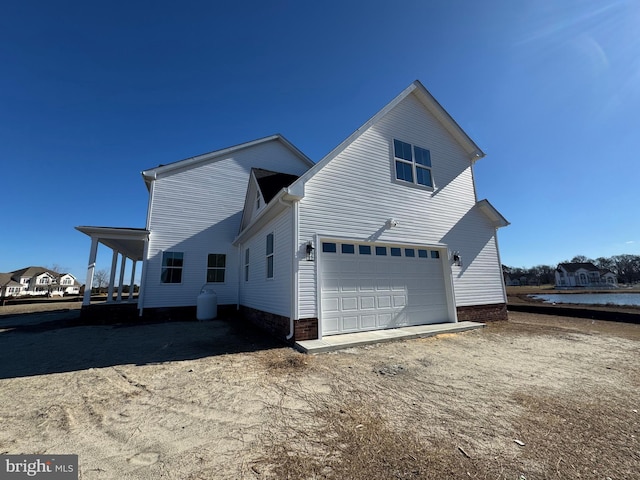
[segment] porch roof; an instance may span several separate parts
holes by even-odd
[[[145,240],[148,239],[149,231],[145,229],[138,228],[116,227],[82,226],[76,226],[77,230],[93,238],[97,238],[99,242],[133,260],[139,261],[143,260]]]

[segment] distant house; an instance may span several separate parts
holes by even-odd
[[[613,288],[617,287],[617,276],[608,270],[602,270],[597,267],[591,262],[585,263],[563,263],[559,264],[555,272],[556,288],[573,288],[571,287],[585,288],[589,287],[594,288]]]
[[[140,295],[136,302],[141,313],[166,315],[168,311],[194,307],[203,284],[216,291],[219,306],[239,311],[276,336],[297,341],[338,334],[411,325],[506,318],[506,300],[497,245],[497,229],[509,223],[487,200],[477,199],[472,166],[485,155],[421,84],[416,81],[316,164],[279,134],[141,172],[150,196],[145,229],[80,226],[75,228],[91,237],[83,311],[91,311],[90,296],[98,243],[114,250],[108,299],[112,302],[118,258],[121,254],[120,280],[127,260],[133,261],[132,278],[137,262],[142,262]]]
[[[66,294],[75,295],[79,294],[81,285],[77,281],[74,276],[69,273],[58,273],[43,267],[31,266],[16,271],[5,273],[0,273],[0,297],[35,296],[47,295],[56,296],[62,296]]]

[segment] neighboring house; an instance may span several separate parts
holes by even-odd
[[[42,295],[61,296],[65,294],[79,294],[80,289],[80,285],[76,280],[74,276],[68,273],[60,273],[41,267],[30,266],[22,269],[7,273],[0,274],[0,288],[2,288],[0,296],[5,297],[30,296],[38,296]]]
[[[92,238],[84,303],[87,310],[98,243],[113,249],[110,293],[114,289],[117,260],[121,254],[120,277],[121,281],[127,259],[143,263],[138,309],[145,314],[194,306],[204,284],[216,291],[219,306],[231,306],[280,338],[303,340],[336,334],[422,324],[506,318],[506,299],[497,242],[497,229],[509,224],[487,200],[477,200],[472,165],[485,154],[417,80],[316,164],[279,134],[141,172],[150,194],[146,228],[75,227]]]
[[[556,288],[589,287],[604,288],[613,288],[617,287],[617,276],[608,270],[601,270],[592,263],[587,263],[563,263],[559,264],[555,272],[556,282]]]

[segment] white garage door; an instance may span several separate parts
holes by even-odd
[[[442,260],[440,250],[424,248],[412,248],[379,244],[361,244],[323,241],[320,246],[322,250],[320,259],[321,277],[321,318],[323,335],[436,323],[450,322],[448,311]]]

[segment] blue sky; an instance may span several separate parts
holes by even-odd
[[[640,252],[638,139],[640,135],[640,4],[639,0],[558,1],[537,0],[258,2],[147,1],[105,2],[4,0],[0,20],[0,187],[1,197],[0,272],[35,265],[60,265],[84,282],[90,239],[73,229],[78,225],[145,227],[147,192],[140,175],[141,170],[280,132],[316,162],[417,78],[487,154],[475,167],[478,197],[488,198],[512,224],[498,233],[503,263],[514,267],[553,264],[580,254],[593,257]],[[97,267],[108,267],[111,253],[103,247]]]

